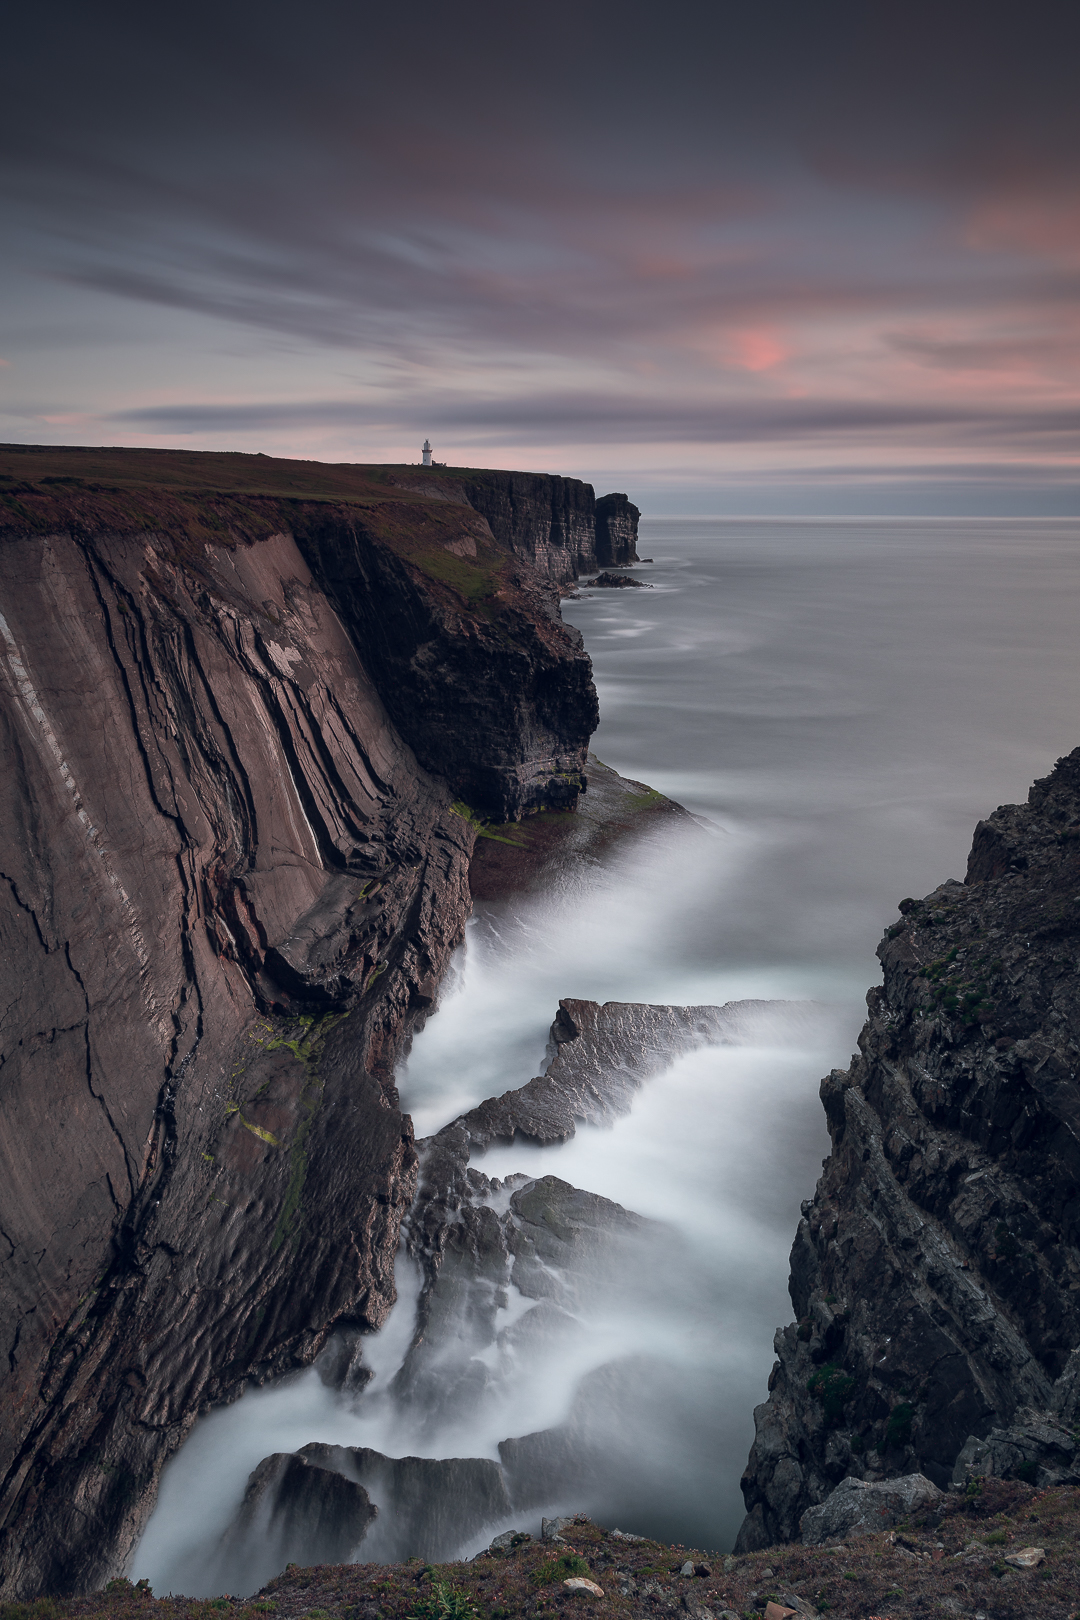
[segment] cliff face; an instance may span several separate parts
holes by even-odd
[[[469,503],[485,520],[496,543],[523,561],[543,579],[561,588],[570,587],[580,575],[637,561],[636,543],[640,510],[620,492],[595,498],[592,486],[579,480],[544,474],[438,468],[429,471],[393,469],[389,475],[395,486],[455,504]]]
[[[965,884],[948,882],[923,901],[904,901],[879,950],[885,984],[868,995],[869,1016],[850,1070],[833,1072],[821,1085],[833,1147],[792,1249],[790,1289],[797,1322],[778,1332],[769,1399],[755,1411],[756,1437],[743,1483],[748,1515],[739,1538],[742,1551],[798,1536],[800,1515],[848,1475],[870,1480],[920,1471],[941,1487],[975,1472],[1014,1475],[1040,1483],[1079,1478],[1075,1424],[1080,1414],[1080,1028],[1080,753],[1078,749],[1031,789],[1027,806],[1005,806],[977,828]]]
[[[412,1020],[428,1006],[468,913],[467,865],[475,833],[468,805],[514,815],[551,795],[572,804],[595,704],[587,661],[537,588],[485,534],[474,513],[368,491],[362,501],[200,493],[140,484],[137,455],[109,488],[55,470],[45,451],[33,477],[0,472],[0,947],[5,995],[0,1023],[0,1226],[5,1264],[0,1302],[0,1593],[90,1588],[120,1568],[152,1505],[158,1471],[205,1405],[237,1395],[243,1384],[311,1361],[333,1325],[379,1326],[391,1304],[399,1223],[416,1187],[411,1125],[398,1111],[392,1063]],[[155,453],[154,475],[182,486],[190,460]]]
[[[636,544],[640,510],[622,493],[612,493],[598,499],[596,503],[596,562],[599,567],[622,566],[638,560]]]
[[[579,480],[547,475],[487,470],[467,480],[462,486],[471,505],[485,517],[497,539],[555,585],[570,585],[581,574],[597,571],[596,502],[592,486]]]
[[[581,790],[589,737],[600,719],[589,663],[579,633],[562,624],[555,592],[495,545],[485,523],[468,508],[461,514],[384,505],[344,523],[336,516],[311,515],[297,537],[331,599],[362,642],[365,659],[391,715],[423,764],[448,776],[458,796],[485,815],[503,822],[541,808],[572,808]]]

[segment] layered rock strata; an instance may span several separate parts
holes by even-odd
[[[392,1080],[395,1056],[415,1017],[429,1007],[470,905],[466,873],[480,811],[514,815],[542,802],[574,803],[595,706],[587,662],[542,586],[490,539],[476,514],[368,490],[357,501],[193,493],[138,481],[146,462],[112,451],[115,485],[52,471],[43,451],[35,480],[7,475],[0,488],[0,929],[5,991],[0,1030],[3,1399],[0,1403],[0,1593],[91,1588],[121,1568],[152,1504],[159,1469],[204,1406],[313,1359],[336,1324],[378,1328],[392,1303],[399,1223],[415,1192],[416,1155]],[[441,691],[441,756],[427,709]],[[153,452],[155,477],[175,472],[165,453]]]
[[[598,531],[596,502],[592,486],[579,480],[551,475],[493,471],[484,471],[465,480],[462,485],[468,501],[487,521],[497,539],[554,584],[568,587],[580,575],[596,570]]]
[[[1077,749],[1032,788],[1026,806],[1004,806],[976,829],[966,880],[947,882],[922,901],[904,900],[879,949],[885,984],[868,995],[869,1016],[850,1069],[831,1073],[821,1087],[833,1147],[792,1249],[790,1290],[797,1321],[778,1332],[768,1401],[755,1411],[756,1437],[743,1483],[748,1514],[738,1544],[745,1550],[798,1537],[800,1520],[845,1477],[871,1481],[919,1472],[942,1488],[976,1473],[1002,1472],[1043,1484],[1078,1478],[1075,1427],[1080,1416],[1080,981],[1080,753]]]

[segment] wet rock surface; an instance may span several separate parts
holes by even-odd
[[[1076,968],[1080,921],[1080,753],[1078,749],[1033,787],[1026,805],[1003,807],[976,829],[966,882],[947,882],[924,900],[904,900],[879,949],[885,984],[868,995],[869,1016],[852,1067],[821,1082],[833,1148],[792,1248],[791,1295],[798,1321],[778,1332],[769,1399],[755,1411],[756,1437],[743,1483],[748,1513],[738,1545],[745,1550],[795,1538],[801,1518],[847,1476],[872,1481],[919,1471],[941,1488],[995,1472],[1045,1485],[1073,1477],[1080,1383],[1080,1109],[1080,997]]]
[[[553,763],[581,761],[594,705],[585,657],[559,621],[553,595],[481,532],[472,509],[424,502],[335,468],[321,493],[308,464],[295,464],[301,499],[230,491],[237,480],[285,476],[269,458],[60,452],[22,450],[0,482],[1,937],[5,966],[0,1221],[6,1255],[0,1321],[4,1373],[0,1428],[0,1592],[67,1591],[97,1584],[122,1565],[150,1510],[159,1469],[204,1406],[314,1359],[333,1325],[377,1329],[394,1301],[393,1260],[417,1172],[410,1124],[398,1110],[392,1067],[413,1020],[429,1007],[469,910],[467,867],[477,825],[454,798],[471,781],[507,814],[543,793]],[[418,668],[414,694],[446,670],[445,756],[403,707],[397,724],[383,696],[398,679],[395,657]],[[370,598],[381,593],[400,642],[370,638]],[[502,687],[524,661],[539,683],[507,707]],[[576,796],[570,770],[557,784],[561,804]],[[468,714],[453,715],[453,695],[469,689]],[[105,458],[110,482],[81,477]]]
[[[624,778],[590,753],[586,762],[587,792],[581,795],[572,813],[557,810],[540,812],[517,824],[489,824],[480,829],[469,871],[470,890],[475,901],[499,901],[541,891],[549,884],[563,880],[567,872],[584,869],[637,839],[658,835],[704,839],[709,835],[690,812],[646,784]]]

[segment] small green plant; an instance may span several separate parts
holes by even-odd
[[[977,1497],[983,1493],[983,1481],[981,1477],[974,1477],[969,1479],[965,1488],[965,1497],[970,1498]]]
[[[1035,1460],[1027,1460],[1017,1466],[1015,1472],[1018,1479],[1029,1484],[1035,1484],[1039,1467]]]
[[[855,1380],[835,1364],[828,1364],[815,1372],[807,1382],[807,1391],[822,1401],[826,1425],[836,1425],[841,1419],[844,1407],[855,1387]]]
[[[589,1566],[585,1559],[575,1553],[566,1553],[556,1560],[547,1560],[531,1573],[530,1580],[537,1587],[551,1584],[569,1577],[589,1575]]]
[[[478,1613],[468,1594],[455,1590],[448,1581],[437,1581],[432,1584],[430,1591],[416,1601],[408,1620],[477,1620]]]
[[[1005,1529],[998,1529],[991,1532],[984,1537],[986,1545],[991,1546],[997,1546],[1004,1545],[1007,1539],[1007,1535]]]

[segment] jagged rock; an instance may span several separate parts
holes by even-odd
[[[1017,1421],[1005,1428],[993,1428],[985,1439],[970,1435],[956,1461],[951,1481],[956,1488],[965,1487],[969,1480],[986,1476],[1025,1479],[1042,1489],[1061,1484],[1080,1484],[1080,1459],[1076,1458],[1080,1446],[1073,1434],[1060,1427],[1051,1415],[1020,1411],[1016,1415]]]
[[[4,1372],[0,1405],[0,1596],[92,1589],[121,1569],[152,1505],[158,1472],[202,1407],[315,1358],[334,1323],[376,1329],[391,1308],[399,1222],[414,1193],[416,1154],[392,1084],[394,1060],[415,1018],[429,1008],[469,910],[467,867],[476,825],[453,799],[467,790],[509,815],[547,799],[573,804],[595,706],[586,657],[559,618],[556,595],[491,538],[472,509],[365,488],[365,504],[214,493],[246,458],[40,449],[43,475],[53,455],[111,459],[107,482],[38,480],[0,487],[1,946],[7,969],[2,1065],[5,1130],[0,1149],[0,1229],[6,1234],[0,1336]],[[290,464],[301,491],[312,489],[311,464]]]
[[[800,1539],[804,1545],[812,1546],[887,1529],[900,1520],[917,1512],[931,1510],[944,1500],[944,1494],[924,1476],[917,1473],[884,1481],[870,1482],[852,1477],[843,1480],[820,1505],[805,1511],[800,1520]]]
[[[365,1559],[387,1562],[418,1556],[433,1563],[456,1556],[459,1548],[486,1526],[509,1516],[510,1502],[501,1470],[496,1462],[481,1458],[434,1459],[413,1457],[389,1458],[369,1448],[350,1448],[317,1443],[301,1447],[298,1455],[363,1487],[379,1510],[379,1520],[364,1539]]]
[[[217,1557],[234,1582],[253,1589],[291,1562],[303,1565],[345,1562],[357,1550],[377,1512],[365,1489],[336,1470],[319,1465],[317,1460],[302,1453],[278,1453],[263,1459],[251,1474],[240,1511],[223,1538]]]
[[[552,1518],[542,1518],[541,1525],[541,1539],[546,1542],[564,1542],[562,1531],[573,1524],[573,1518],[569,1516],[559,1516]]]
[[[510,1553],[520,1546],[533,1540],[533,1536],[528,1532],[517,1530],[512,1530],[503,1533],[493,1539],[487,1551],[495,1553]]]
[[[1080,1320],[1080,1145],[1080,993],[1075,968],[1080,922],[1080,756],[1077,749],[1032,788],[1026,806],[1004,806],[976,829],[966,883],[947,882],[922,901],[904,900],[879,949],[885,984],[868,995],[869,1016],[850,1069],[827,1076],[820,1088],[833,1146],[814,1197],[806,1205],[792,1252],[790,1291],[798,1322],[778,1332],[769,1399],[755,1410],[756,1437],[742,1485],[748,1513],[737,1545],[744,1550],[796,1537],[800,1518],[848,1475],[873,1481],[918,1470],[943,1489],[978,1456],[992,1469],[1071,1474],[1074,1458],[1060,1438],[1060,1426],[1076,1424]]]

